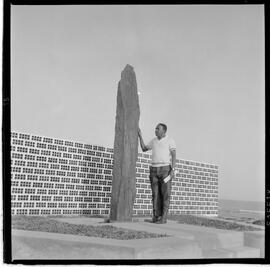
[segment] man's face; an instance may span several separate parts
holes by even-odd
[[[165,133],[165,132],[162,126],[161,125],[157,125],[155,129],[155,133],[158,138],[163,137]]]

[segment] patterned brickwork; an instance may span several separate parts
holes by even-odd
[[[77,215],[81,214],[98,215],[109,215],[110,206],[113,160],[113,149],[100,146],[27,134],[11,132],[11,174],[12,214],[39,215]],[[192,214],[216,216],[218,211],[218,167],[214,165],[179,159],[175,168],[178,172],[172,183],[172,192],[169,212],[175,214]],[[149,179],[149,167],[151,160],[151,155],[147,153],[139,153],[136,165],[136,199],[134,205],[134,215],[148,215],[152,214],[151,191]]]

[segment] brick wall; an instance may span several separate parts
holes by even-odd
[[[27,134],[11,132],[11,174],[12,214],[39,215],[76,215],[80,214],[103,215],[108,215],[110,208],[111,187],[113,163],[113,149],[100,146]],[[169,212],[175,214],[192,214],[216,216],[218,211],[218,169],[216,165],[178,159],[176,166],[177,173],[172,185],[170,208]],[[152,156],[148,153],[139,153],[136,168],[136,199],[134,205],[134,215],[152,214],[151,193],[149,178],[149,167]]]

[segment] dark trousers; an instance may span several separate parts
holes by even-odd
[[[166,183],[165,184],[163,180],[169,175],[171,170],[171,166],[169,164],[168,166],[156,167],[150,167],[150,179],[152,191],[153,214],[155,217],[162,216],[166,218],[167,216],[168,211],[169,207],[171,190],[171,180],[170,180]]]

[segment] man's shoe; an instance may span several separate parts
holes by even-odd
[[[160,220],[159,220],[155,223],[159,224],[163,224],[167,223],[167,219],[162,217],[161,216]]]
[[[161,219],[161,216],[155,216],[152,218],[152,222],[155,223]]]

